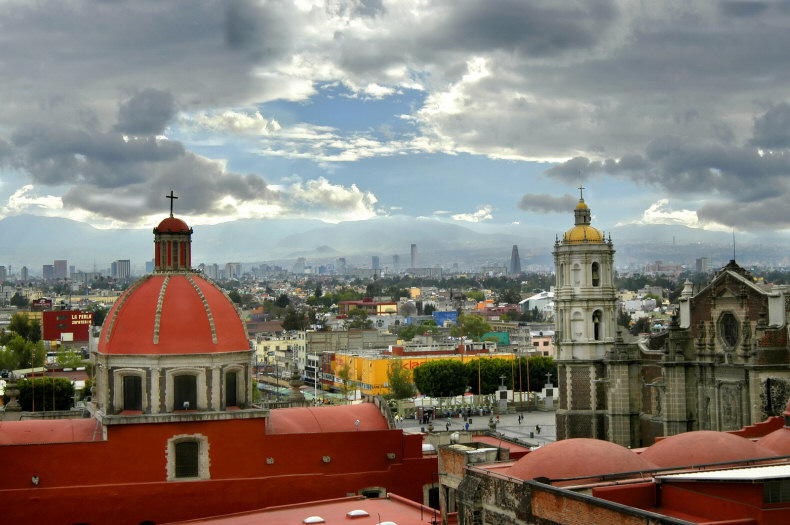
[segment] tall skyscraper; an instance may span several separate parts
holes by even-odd
[[[68,278],[68,268],[66,260],[54,260],[54,278],[58,279]]]
[[[518,275],[521,271],[521,266],[518,248],[517,245],[513,245],[512,249],[510,265],[509,273],[512,275]]]
[[[380,260],[379,256],[372,256],[372,269],[375,270],[379,270],[380,268]]]
[[[418,266],[418,252],[417,245],[415,244],[411,244],[411,268],[417,268]]]
[[[28,275],[28,270],[26,266],[22,266],[20,270],[20,280],[24,282],[28,281],[29,276]]]
[[[116,267],[116,277],[121,280],[127,280],[131,278],[130,264],[130,260],[118,260]]]
[[[399,255],[396,254],[392,256],[393,273],[398,273],[400,270],[400,260]]]
[[[54,265],[48,265],[44,264],[42,268],[42,275],[44,280],[53,280],[55,277],[55,269]]]

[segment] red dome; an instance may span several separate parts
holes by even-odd
[[[725,432],[709,431],[691,431],[662,439],[649,447],[641,454],[643,458],[661,467],[675,467],[739,461],[750,459],[771,457],[776,454],[746,438]]]
[[[162,220],[155,230],[159,233],[190,233],[190,230],[187,224],[182,220],[171,216]]]
[[[655,469],[654,465],[629,449],[607,441],[585,438],[573,438],[559,441],[545,445],[529,453],[517,461],[505,474],[524,480],[542,477],[553,479],[584,477],[597,477],[605,474],[646,471]]]
[[[780,456],[790,455],[790,428],[784,427],[771,432],[757,441],[758,445],[767,449]]]
[[[197,273],[183,273],[155,274],[142,278],[130,287],[116,302],[106,317],[99,342],[98,351],[103,354],[143,355],[201,354],[223,352],[250,351],[245,327],[232,303],[221,290]]]
[[[370,430],[388,430],[388,423],[376,405],[372,403],[363,403],[355,405],[343,405],[327,407],[303,407],[287,408],[271,410],[269,420],[270,427],[267,433],[274,434],[315,433],[359,431]],[[354,424],[357,420],[360,422],[358,427]]]

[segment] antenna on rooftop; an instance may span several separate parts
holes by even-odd
[[[733,261],[737,260],[736,259],[736,250],[735,239],[735,235],[734,226],[732,229],[732,233],[733,253]]]

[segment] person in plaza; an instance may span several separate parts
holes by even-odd
[[[536,425],[536,433],[540,435],[541,429],[540,425]]]

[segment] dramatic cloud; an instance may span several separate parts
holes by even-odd
[[[185,128],[205,131],[222,133],[268,135],[277,132],[282,126],[274,119],[267,120],[257,111],[251,114],[237,111],[227,110],[218,113],[210,114],[202,113],[183,118],[182,123]]]
[[[546,214],[547,213],[568,213],[573,210],[578,202],[578,199],[566,194],[559,197],[547,194],[537,194],[527,193],[522,196],[518,203],[518,208],[524,211]]]
[[[494,208],[490,205],[482,205],[473,213],[452,214],[452,219],[459,221],[473,222],[474,223],[481,222],[485,220],[491,220],[493,217],[492,212]]]
[[[175,103],[170,93],[152,89],[147,89],[136,94],[128,101],[121,105],[115,130],[129,135],[155,135],[162,134],[169,122],[175,114],[176,110]]]

